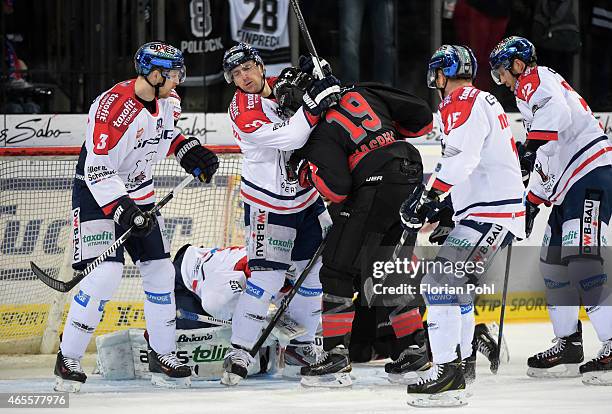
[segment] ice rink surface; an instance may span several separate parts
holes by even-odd
[[[285,381],[277,375],[247,380],[231,390],[215,382],[193,381],[191,389],[175,390],[153,388],[148,381],[107,381],[96,375],[91,375],[79,394],[70,395],[70,409],[18,409],[17,413],[40,412],[79,412],[95,414],[141,413],[145,414],[206,413],[267,413],[327,413],[342,414],[365,413],[401,413],[412,412],[445,413],[455,412],[493,414],[507,413],[516,414],[545,413],[612,413],[612,387],[584,386],[578,378],[558,380],[529,378],[525,375],[527,358],[534,353],[548,348],[554,335],[549,323],[532,324],[510,324],[506,326],[507,340],[510,351],[510,363],[502,365],[497,376],[491,375],[486,359],[479,354],[477,366],[477,381],[470,388],[472,395],[467,406],[456,408],[414,408],[407,405],[405,386],[391,384],[385,379],[384,361],[354,365],[354,386],[346,389],[304,389],[296,382]],[[54,356],[0,356],[0,392],[47,392],[52,390]],[[601,345],[588,321],[584,326],[584,348],[587,361],[595,356]],[[84,361],[86,372],[91,372],[91,356]],[[1,409],[3,414],[14,410]]]

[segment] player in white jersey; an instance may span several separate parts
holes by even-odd
[[[155,196],[152,167],[155,162],[173,153],[188,173],[209,181],[219,165],[217,157],[194,138],[184,138],[175,127],[175,121],[180,114],[180,100],[173,90],[186,77],[182,53],[174,47],[158,42],[150,42],[140,47],[134,58],[138,77],[118,84],[99,96],[90,107],[86,136],[76,168],[73,193],[72,233],[73,245],[73,269],[82,270],[129,228],[133,227],[132,237],[110,257],[96,268],[82,281],[71,305],[63,333],[55,367],[56,390],[77,391],[86,379],[79,362],[99,322],[106,303],[110,300],[122,278],[124,246],[142,275],[145,294],[144,310],[150,341],[149,369],[163,382],[168,378],[188,378],[191,371],[173,355],[175,330],[174,269],[169,257],[169,244],[163,233],[164,223],[161,215],[152,216],[147,212],[154,206]]]
[[[260,336],[271,299],[283,286],[286,270],[295,264],[299,274],[313,256],[331,222],[322,200],[314,187],[302,187],[293,169],[288,166],[292,151],[303,146],[321,114],[339,98],[339,81],[331,75],[312,82],[304,98],[304,109],[300,108],[293,116],[281,118],[272,89],[283,83],[283,74],[278,78],[265,78],[265,67],[256,50],[247,44],[242,43],[225,52],[223,65],[227,81],[235,84],[237,89],[228,110],[234,137],[243,154],[241,193],[245,208],[246,246],[249,266],[252,272],[245,291],[240,297],[234,313],[232,328],[232,349],[226,357],[225,372],[222,382],[228,385],[234,385],[247,376],[247,366],[252,360],[248,352]],[[312,343],[319,323],[322,291],[318,275],[321,264],[320,259],[302,285],[287,309],[289,316],[307,329],[307,334],[295,340],[305,344]]]
[[[436,178],[430,191],[425,194],[423,186],[405,201],[400,211],[404,228],[409,231],[419,231],[425,221],[436,221],[446,203],[439,199],[447,192],[452,199],[455,227],[448,235],[436,257],[436,262],[460,265],[471,262],[476,264],[473,272],[459,273],[448,267],[436,266],[423,278],[420,291],[423,295],[428,309],[428,332],[434,365],[416,384],[407,386],[414,405],[463,404],[462,395],[467,382],[475,376],[472,343],[474,332],[473,294],[450,291],[446,294],[436,294],[432,288],[445,286],[466,288],[467,284],[477,284],[481,282],[496,253],[511,242],[514,237],[525,237],[524,224],[523,185],[515,145],[505,112],[494,96],[471,86],[477,70],[477,62],[471,50],[464,46],[444,45],[434,53],[429,63],[428,86],[438,90],[443,100],[439,107],[443,125],[442,138],[443,154],[436,168]]]
[[[547,351],[535,355],[528,360],[528,376],[582,376],[584,383],[606,383],[612,385],[612,299],[603,260],[602,250],[606,245],[607,230],[612,210],[612,143],[582,97],[555,70],[537,65],[535,48],[527,39],[514,36],[501,41],[490,54],[491,74],[497,83],[506,85],[514,94],[527,131],[527,139],[520,152],[524,179],[528,179],[527,214],[527,229],[529,234],[540,204],[553,205],[541,250],[540,269],[545,282],[549,313],[556,338],[556,345]],[[588,363],[578,366],[583,360],[581,324],[578,317],[579,303],[583,304],[603,346],[597,357]]]

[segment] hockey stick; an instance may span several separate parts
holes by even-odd
[[[231,326],[231,321],[227,320],[219,319],[209,316],[199,314],[181,309],[177,308],[176,312],[176,316],[178,319],[182,319],[201,322],[221,326]]]
[[[494,360],[490,365],[490,369],[493,374],[497,374],[499,368],[500,362],[500,357],[503,334],[504,321],[506,302],[511,258],[512,246],[512,240],[508,246],[508,248],[504,280],[502,296],[501,308],[500,313],[500,319],[497,343],[497,353]]]
[[[308,275],[318,259],[321,255],[326,244],[326,238],[324,238],[316,251],[294,284],[292,289],[282,301],[273,317],[266,327],[257,341],[249,352],[252,357],[255,357],[263,344],[270,334],[279,320],[286,310],[289,304]]]
[[[300,8],[298,0],[290,0],[291,5],[295,14],[298,25],[306,44],[308,51],[315,57],[315,61],[318,67],[317,70],[322,76],[323,72],[321,65],[320,59],[315,48],[311,37]]]
[[[34,262],[30,262],[31,269],[40,280],[48,286],[57,291],[62,292],[68,292],[111,255],[120,247],[123,245],[130,236],[136,226],[132,226],[124,233],[98,257],[93,261],[82,271],[78,272],[74,278],[67,282],[55,279],[50,276],[46,273],[38,266]],[[184,179],[155,205],[149,212],[153,215],[169,202],[175,195],[186,187],[195,177],[192,174]]]

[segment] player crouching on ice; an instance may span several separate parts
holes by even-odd
[[[501,41],[490,54],[491,74],[496,83],[505,85],[513,92],[527,130],[527,139],[519,152],[524,181],[528,181],[527,212],[528,234],[541,204],[552,206],[541,252],[540,270],[545,282],[549,314],[556,338],[554,347],[528,358],[528,375],[534,377],[581,377],[584,384],[612,385],[612,297],[609,280],[604,268],[602,250],[606,248],[606,235],[612,211],[612,143],[584,100],[560,75],[550,68],[537,65],[535,46],[525,38],[514,36]],[[579,366],[583,362],[582,329],[578,316],[580,303],[585,306],[587,314],[603,345],[596,359]]]
[[[119,83],[99,96],[93,103],[89,111],[86,136],[76,168],[73,192],[73,269],[81,270],[103,253],[117,238],[131,228],[131,236],[115,254],[97,266],[80,284],[78,293],[74,296],[63,332],[55,369],[57,391],[78,391],[86,376],[81,367],[80,360],[101,318],[103,310],[122,280],[125,249],[129,253],[142,276],[145,297],[144,308],[147,329],[150,335],[149,369],[163,382],[178,378],[187,386],[192,371],[175,357],[175,331],[174,268],[170,260],[169,243],[164,233],[163,216],[149,214],[155,203],[153,164],[173,153],[184,170],[209,182],[218,167],[218,158],[195,138],[185,138],[174,125],[181,111],[179,99],[174,90],[185,78],[184,58],[180,50],[160,42],[150,42],[140,47],[134,58],[137,78]],[[86,240],[100,233],[110,234],[106,244],[91,245]]]
[[[188,244],[179,249],[173,261],[175,272],[175,293],[177,313],[176,331],[177,356],[191,366],[197,378],[207,380],[220,379],[223,372],[223,360],[230,348],[231,322],[239,297],[246,287],[251,272],[247,264],[246,248],[242,247],[216,248],[196,247]],[[282,373],[284,377],[294,379],[304,364],[304,354],[316,352],[313,344],[308,348],[290,342],[307,331],[285,314],[277,324],[269,340],[264,343],[253,363],[248,366],[248,375],[273,373],[278,364],[279,343],[284,349],[284,367]],[[145,377],[141,367],[143,342],[140,330],[134,330],[138,336],[124,335],[113,333],[98,339],[98,364],[103,377],[110,379],[127,379]],[[285,286],[275,298],[275,303],[279,303],[290,288],[296,273],[288,271]],[[118,347],[126,348],[127,360],[122,361]]]
[[[429,62],[428,87],[437,89],[443,99],[439,107],[443,125],[442,137],[443,155],[436,168],[437,176],[430,190],[420,189],[407,198],[399,211],[406,231],[418,232],[426,220],[438,214],[442,203],[441,196],[449,192],[454,210],[453,218],[455,225],[436,256],[436,261],[456,263],[481,262],[484,268],[488,268],[497,252],[510,243],[514,237],[525,238],[525,212],[521,174],[513,137],[503,109],[494,96],[471,86],[477,70],[477,62],[471,50],[464,46],[444,45],[435,52]],[[475,375],[472,357],[472,342],[474,330],[473,294],[460,294],[435,295],[423,294],[428,310],[428,333],[433,365],[416,384],[408,385],[409,404],[416,406],[449,406],[466,404],[465,397],[466,380]],[[435,265],[433,271],[424,276],[421,287],[465,286],[469,284],[478,284],[484,273],[459,276],[445,273]],[[453,245],[454,240],[466,240],[469,244],[469,248]]]

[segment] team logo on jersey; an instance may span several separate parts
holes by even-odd
[[[138,128],[136,135],[136,139],[139,140],[142,136],[144,133],[144,128],[140,128],[139,130]]]

